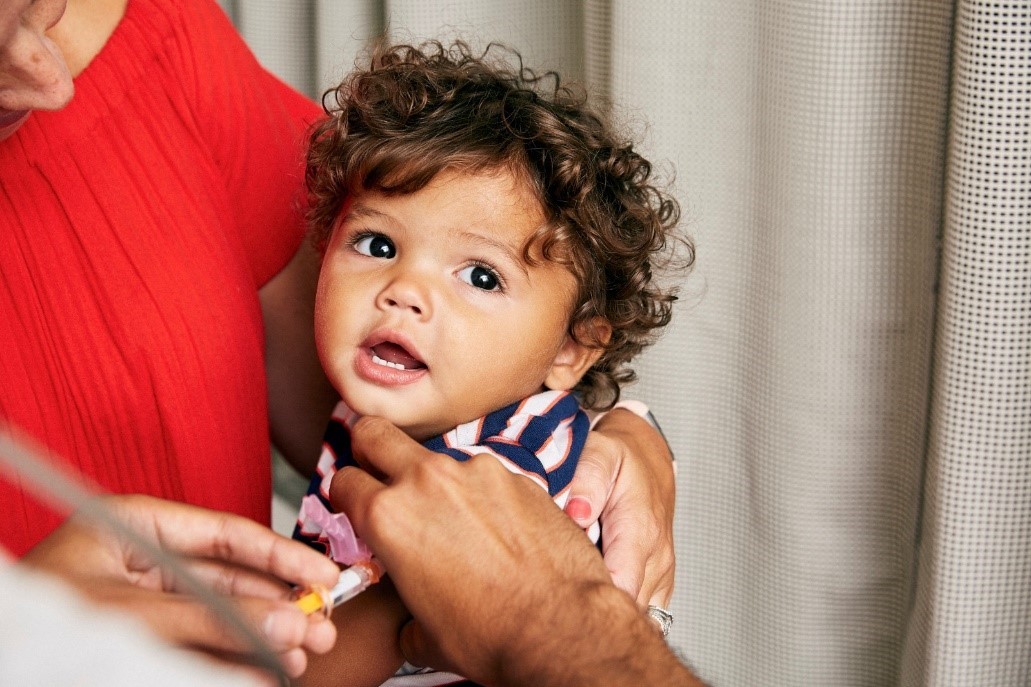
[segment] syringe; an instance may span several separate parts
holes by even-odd
[[[333,609],[359,594],[373,584],[380,580],[384,571],[382,565],[373,557],[366,561],[360,561],[341,571],[336,584],[330,589],[317,585],[308,588],[298,589],[295,593],[295,604],[307,615],[320,611],[329,617]]]

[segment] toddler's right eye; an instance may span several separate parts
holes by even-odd
[[[354,247],[357,252],[371,257],[387,259],[393,258],[396,254],[396,250],[394,245],[390,239],[384,236],[376,234],[361,236],[354,243]]]

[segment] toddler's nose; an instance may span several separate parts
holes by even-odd
[[[420,319],[426,319],[431,314],[430,299],[427,289],[415,279],[408,276],[403,276],[392,281],[380,294],[377,300],[377,305],[383,310],[396,309],[406,310]]]

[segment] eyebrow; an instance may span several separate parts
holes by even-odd
[[[393,218],[385,213],[357,202],[349,204],[344,217],[354,217],[359,218],[372,217],[393,220]]]
[[[473,232],[467,231],[456,232],[458,237],[466,240],[492,248],[500,252],[504,255],[523,272],[524,276],[529,276],[529,272],[522,255],[518,252],[510,245],[487,236]]]

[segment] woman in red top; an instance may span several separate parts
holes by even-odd
[[[305,370],[303,357],[288,355],[311,349],[304,307],[290,308],[291,288],[303,287],[302,260],[283,270],[302,243],[303,148],[308,124],[320,115],[318,107],[262,69],[216,4],[168,0],[70,3],[63,21],[51,30],[75,72],[75,96],[63,110],[33,112],[0,146],[0,417],[29,434],[111,492],[145,494],[231,511],[267,524],[270,510],[269,397],[277,400],[270,421],[279,444],[298,463],[305,416],[311,417],[309,454],[315,454],[323,424],[299,400],[317,398],[305,390],[318,388],[317,361],[311,356],[307,373],[274,376],[276,366]],[[61,521],[17,486],[0,480],[0,543],[19,556]],[[60,30],[82,18],[115,17],[110,35],[92,60],[82,58],[92,47],[84,36]],[[61,3],[39,0],[28,11],[38,14]],[[266,364],[271,382],[308,380],[267,389]],[[124,6],[124,12],[101,12],[100,4]]]

